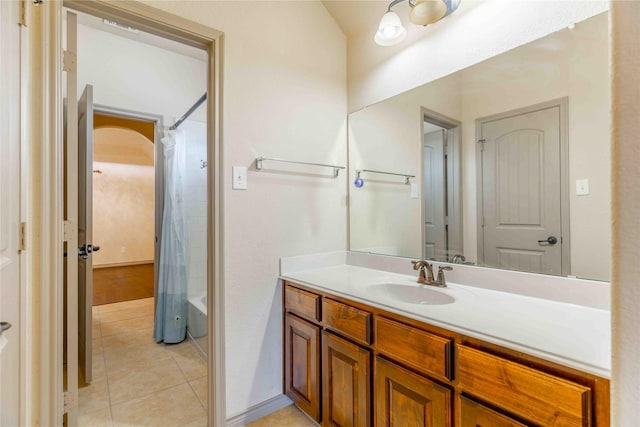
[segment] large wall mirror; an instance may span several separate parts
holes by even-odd
[[[610,281],[611,230],[610,223],[610,101],[608,59],[608,15],[604,13],[455,73],[349,114],[350,250],[414,258],[419,258],[605,281]]]

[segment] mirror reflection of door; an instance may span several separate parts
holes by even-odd
[[[423,259],[443,261],[452,261],[453,256],[458,255],[458,261],[464,261],[462,249],[462,226],[460,180],[460,122],[423,107],[422,139],[422,219],[423,223],[422,240]]]
[[[447,214],[446,191],[447,178],[445,173],[446,167],[445,153],[447,152],[446,132],[442,127],[425,122],[424,127],[425,131],[423,149],[423,183],[424,237],[424,259],[447,259],[447,237],[446,218]]]
[[[562,130],[561,103],[544,107],[534,107],[479,120],[479,136],[481,181],[479,191],[480,210],[478,247],[480,262],[485,265],[508,269],[558,275],[569,270],[568,261],[563,259],[563,245],[568,245],[568,240],[563,234],[562,224],[563,206],[568,206],[561,200],[568,195],[562,191],[562,170],[564,166],[562,156]]]

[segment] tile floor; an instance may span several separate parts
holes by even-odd
[[[93,307],[93,380],[91,385],[79,389],[79,418],[78,423],[80,427],[134,427],[138,426],[193,427],[207,427],[207,371],[206,362],[189,341],[174,345],[156,344],[152,337],[153,325],[153,298],[135,300]],[[253,427],[312,427],[316,425],[294,406],[289,406],[247,425]]]
[[[79,426],[107,426],[111,427],[128,426],[206,426],[207,374],[206,362],[189,341],[174,345],[156,344],[152,337],[153,325],[153,298],[148,298],[93,307],[93,380],[90,385],[79,389]]]

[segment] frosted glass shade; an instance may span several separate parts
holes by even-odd
[[[409,17],[411,22],[417,25],[421,25],[425,26],[436,22],[443,18],[447,12],[447,6],[443,0],[416,0],[411,10]]]
[[[399,17],[395,12],[389,11],[381,19],[378,30],[374,38],[375,42],[379,45],[384,46],[391,46],[401,42],[406,38],[407,33]]]

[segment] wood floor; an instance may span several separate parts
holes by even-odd
[[[154,263],[148,264],[103,268],[98,268],[93,270],[93,305],[100,305],[132,300],[146,298],[154,296]]]

